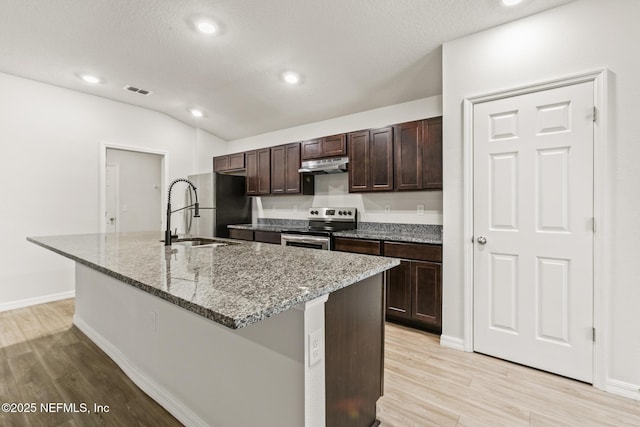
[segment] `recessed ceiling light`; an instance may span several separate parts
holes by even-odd
[[[189,111],[193,116],[198,118],[202,118],[204,115],[203,111],[200,110],[195,108],[193,108],[189,109]]]
[[[296,85],[300,83],[301,82],[301,78],[300,74],[294,71],[286,71],[281,74],[282,80],[286,83],[292,85]]]
[[[502,0],[503,5],[508,6],[514,6],[522,2],[522,0]]]
[[[202,33],[208,35],[213,35],[219,32],[219,27],[214,23],[210,21],[198,21],[200,22],[196,22],[196,28]]]
[[[86,82],[86,83],[95,84],[101,83],[103,80],[100,78],[96,76],[88,74],[81,74],[80,76],[82,80]]]

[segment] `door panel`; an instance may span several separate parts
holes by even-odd
[[[387,315],[398,318],[411,319],[411,273],[410,262],[402,260],[400,265],[386,272],[386,306]]]
[[[475,104],[474,113],[474,350],[588,382],[592,382],[593,360],[593,230],[593,82],[588,82]],[[478,242],[480,236],[486,238],[486,245]]]
[[[437,327],[441,327],[441,293],[439,283],[440,283],[441,269],[440,264],[417,261],[411,261],[412,279],[412,289],[413,293],[412,318]]]

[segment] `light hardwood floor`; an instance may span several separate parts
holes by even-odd
[[[388,323],[386,328],[385,395],[379,402],[378,409],[382,427],[449,426],[640,426],[640,403],[601,392],[588,385],[477,354],[465,353],[440,347],[437,336]],[[182,425],[133,384],[112,361],[72,324],[73,299],[0,313],[0,403],[10,402],[23,403],[70,402],[108,405],[110,413],[48,413],[15,414],[0,412],[0,426],[177,426]]]
[[[590,385],[479,354],[463,352],[441,347],[438,336],[391,324],[386,325],[385,370],[385,394],[378,403],[378,416],[382,427],[443,426],[640,426],[640,402],[609,394],[595,389]]]

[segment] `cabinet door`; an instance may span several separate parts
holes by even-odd
[[[411,319],[411,262],[402,260],[400,265],[386,272],[386,312],[387,316],[403,319]]]
[[[228,154],[223,156],[218,156],[213,158],[213,168],[214,172],[229,170],[229,158]]]
[[[285,146],[271,147],[271,187],[270,192],[273,194],[285,194],[286,157],[286,153]]]
[[[243,169],[245,168],[245,154],[243,153],[237,153],[233,154],[228,155],[228,166],[230,170],[234,170]]]
[[[257,151],[252,151],[246,152],[245,160],[246,162],[246,195],[258,195],[258,172],[257,155]]]
[[[412,298],[411,317],[415,320],[430,326],[441,327],[441,313],[442,309],[441,292],[441,264],[428,262],[412,261],[411,266]]]
[[[322,153],[323,157],[329,157],[342,156],[346,155],[347,151],[346,136],[345,134],[339,134],[322,138]]]
[[[422,166],[422,188],[431,190],[435,189],[442,190],[442,117],[432,119],[428,119],[424,121],[423,131]]]
[[[271,190],[270,181],[271,169],[270,152],[270,148],[263,149],[257,150],[257,194],[270,194]]]
[[[369,152],[369,172],[370,176],[369,181],[371,190],[376,191],[393,191],[393,131],[391,127],[379,129],[370,131]]]
[[[349,175],[349,192],[361,192],[370,190],[369,175],[369,130],[364,131],[354,132],[348,135],[349,165],[348,171]]]
[[[301,153],[302,160],[306,160],[319,158],[323,157],[322,152],[322,138],[318,138],[313,140],[303,141],[301,144],[302,155]]]
[[[395,189],[400,190],[418,190],[422,188],[422,142],[423,126],[422,121],[415,121],[401,124],[394,126],[395,176]]]
[[[301,152],[300,143],[293,143],[284,146],[285,151],[284,192],[288,194],[296,194],[301,193],[301,175],[298,171],[301,165]]]

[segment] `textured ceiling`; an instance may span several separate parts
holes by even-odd
[[[528,0],[513,8],[504,8],[499,0],[56,0],[0,0],[0,71],[156,110],[230,140],[434,95],[441,94],[441,46],[444,42],[566,3],[572,0]],[[192,22],[195,17],[210,17],[222,25],[222,35],[208,37],[195,31]],[[295,87],[285,86],[278,76],[284,69],[296,69],[303,75],[303,83]],[[78,78],[78,73],[93,73],[105,79],[104,83],[92,87]],[[146,97],[121,89],[128,84],[153,91],[152,95]],[[195,120],[187,110],[190,106],[205,110],[205,118]]]

